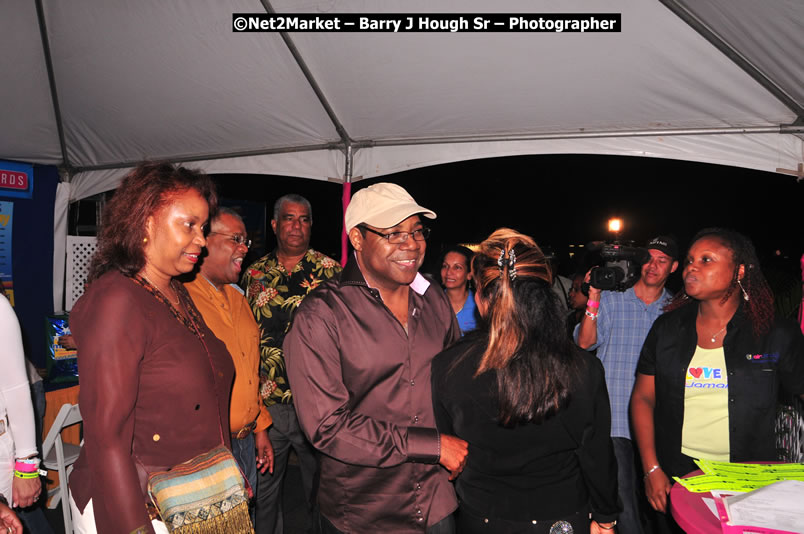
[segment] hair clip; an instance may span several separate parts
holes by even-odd
[[[508,258],[506,262],[506,252],[504,248],[502,248],[497,262],[500,272],[500,277],[502,277],[504,272],[504,268],[507,262],[509,270],[508,275],[510,280],[513,281],[515,280],[517,275],[516,270],[516,255],[513,248],[509,250],[507,254]]]
[[[516,269],[516,256],[513,247],[509,252],[509,277],[512,282],[516,279],[517,274]]]
[[[504,266],[504,261],[506,254],[505,250],[506,249],[502,248],[500,254],[500,255],[497,261],[497,264],[500,270],[500,274],[502,275]]]

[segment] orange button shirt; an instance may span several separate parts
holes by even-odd
[[[271,423],[271,417],[266,408],[259,398],[259,378],[258,374],[259,362],[259,329],[246,299],[238,290],[227,284],[219,291],[202,275],[198,274],[194,280],[184,284],[207,325],[218,338],[226,345],[235,365],[235,377],[231,395],[230,412],[230,422],[231,432],[235,433],[252,422],[257,421],[255,431],[259,432],[269,427]]]

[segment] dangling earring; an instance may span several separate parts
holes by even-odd
[[[741,283],[741,280],[738,279],[737,282],[743,294],[743,297],[746,302],[750,300],[749,296],[744,288]]]
[[[146,244],[148,242],[148,238],[146,237],[144,237],[143,240],[143,244]]]

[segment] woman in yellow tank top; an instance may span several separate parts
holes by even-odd
[[[683,475],[696,468],[692,458],[701,458],[726,461],[763,461],[776,459],[774,417],[780,387],[790,394],[804,395],[804,338],[795,323],[773,318],[773,297],[763,275],[752,243],[745,236],[730,230],[714,228],[703,230],[696,235],[687,255],[683,270],[684,290],[676,296],[653,326],[644,344],[637,369],[637,377],[631,401],[631,416],[643,466],[646,494],[652,508],[666,513],[671,477]]]

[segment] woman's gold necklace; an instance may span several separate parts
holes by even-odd
[[[166,293],[165,293],[145,275],[144,272],[141,275],[147,282],[159,291],[159,293],[163,295],[168,301],[168,302],[172,303],[172,301]],[[175,306],[179,306],[179,297],[178,292],[174,290],[176,295]]]

